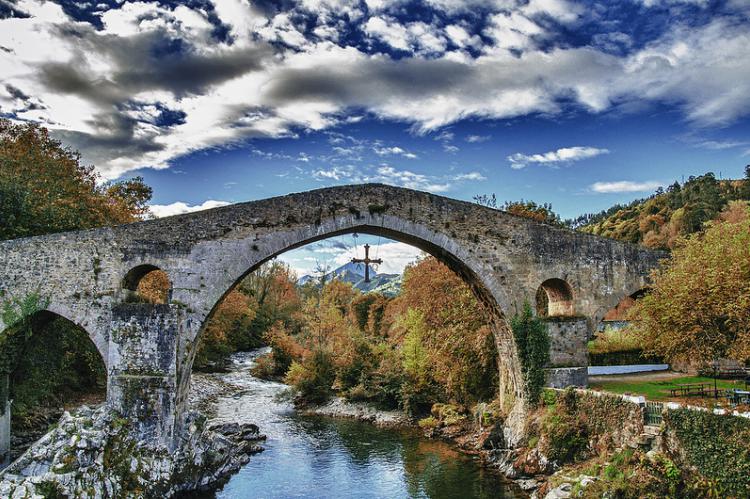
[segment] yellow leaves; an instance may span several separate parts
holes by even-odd
[[[9,238],[118,224],[135,221],[145,214],[147,201],[151,198],[151,189],[139,178],[108,185],[98,185],[98,178],[92,166],[81,166],[79,154],[66,148],[58,141],[50,139],[45,129],[34,125],[15,125],[7,120],[0,119],[0,196],[6,192],[27,194],[16,198],[12,205],[4,205],[0,219],[15,221],[0,228],[0,238]]]
[[[747,326],[750,322],[750,265],[750,217],[739,212],[736,204],[727,209],[725,220],[737,220],[733,223],[726,221],[711,224],[703,234],[691,236],[673,252],[673,258],[653,274],[652,292],[637,303],[633,310],[636,326],[650,351],[673,360],[687,360],[707,363],[718,357],[731,357],[741,361],[750,358],[750,333]]]
[[[167,303],[169,291],[171,286],[168,276],[164,271],[156,269],[150,272],[141,278],[138,284],[137,291],[140,296],[150,303],[161,304]]]

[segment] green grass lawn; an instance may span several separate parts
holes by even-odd
[[[694,376],[686,376],[667,380],[658,380],[650,381],[647,379],[637,382],[615,381],[610,381],[590,384],[590,388],[620,394],[641,395],[650,400],[668,400],[674,398],[670,394],[670,388],[677,388],[677,385],[689,383],[710,383],[713,388],[713,378]],[[728,389],[735,388],[744,389],[744,382],[740,380],[718,380],[717,385],[719,389]]]

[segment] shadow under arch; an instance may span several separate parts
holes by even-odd
[[[20,429],[30,440],[24,443],[29,445],[47,431],[47,423],[52,422],[62,414],[62,409],[71,404],[105,402],[107,372],[105,360],[90,334],[83,326],[48,308],[36,311],[14,322],[0,332],[0,354],[3,358],[3,368],[0,374],[0,413],[4,412],[6,397],[12,399],[13,431]]]
[[[177,401],[177,407],[185,407],[191,371],[199,339],[223,299],[248,275],[265,263],[291,250],[319,241],[346,234],[356,233],[380,236],[413,246],[433,256],[455,273],[466,283],[483,306],[488,323],[492,329],[498,351],[499,398],[502,406],[522,415],[526,409],[525,393],[515,345],[507,318],[510,312],[511,301],[503,287],[504,283],[495,278],[498,273],[482,263],[467,249],[445,234],[434,232],[421,226],[412,227],[412,232],[422,232],[419,235],[387,226],[384,222],[381,226],[368,223],[357,223],[327,231],[323,230],[294,239],[282,238],[284,242],[276,246],[231,280],[213,304],[211,309],[202,320],[200,327],[190,343],[181,371]]]

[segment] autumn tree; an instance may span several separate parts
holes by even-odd
[[[665,358],[669,361],[688,361],[706,364],[723,357],[744,361],[750,359],[750,218],[747,203],[743,206],[733,203],[722,214],[719,221],[710,224],[703,233],[690,236],[675,248],[671,259],[653,273],[651,291],[632,308],[633,327],[641,337],[648,352]]]
[[[559,215],[554,212],[551,204],[547,203],[539,204],[533,201],[527,201],[523,200],[517,201],[507,201],[499,207],[496,195],[494,193],[489,195],[485,194],[473,196],[473,200],[479,205],[494,209],[499,209],[515,215],[520,216],[534,220],[538,222],[559,226],[564,226]]]
[[[139,178],[113,183],[102,183],[92,167],[81,165],[79,154],[50,137],[46,129],[34,124],[17,125],[5,119],[0,120],[0,240],[133,222],[147,215],[147,203],[151,197],[151,189]],[[8,341],[21,339],[19,347],[24,352],[14,369],[6,372],[10,378],[10,397],[14,400],[13,421],[14,428],[21,428],[40,415],[35,412],[46,406],[54,408],[73,397],[104,390],[104,366],[99,352],[83,330],[62,318],[51,320],[47,318],[23,324],[23,336],[15,335],[13,326],[0,334],[0,359],[10,355]],[[166,300],[164,293],[157,296],[155,292],[156,281],[152,281],[153,300]]]
[[[518,201],[506,201],[501,209],[509,213],[550,225],[561,226],[562,224],[560,217],[552,210],[552,205],[548,203],[538,204],[532,201],[527,201],[522,200]]]
[[[399,317],[408,317],[411,310],[417,311],[423,319],[426,333],[420,336],[431,359],[430,366],[431,376],[435,383],[443,387],[450,398],[459,403],[467,403],[494,397],[497,379],[496,349],[492,331],[488,324],[482,307],[467,284],[456,274],[433,257],[428,257],[405,270],[401,294],[388,305],[386,323],[391,339],[398,343],[404,342],[411,331]]]
[[[147,214],[147,203],[151,197],[152,191],[140,177],[113,183],[101,183],[93,167],[81,165],[80,154],[50,137],[48,130],[35,124],[16,125],[5,119],[0,119],[0,219],[4,220],[0,228],[0,239],[8,239],[133,222]]]

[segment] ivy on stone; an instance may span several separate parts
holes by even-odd
[[[549,362],[549,354],[550,342],[546,324],[540,319],[534,315],[531,306],[527,300],[521,314],[514,317],[511,321],[511,326],[521,365],[527,398],[531,405],[537,405],[545,382],[545,368]]]

